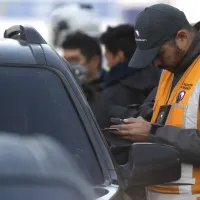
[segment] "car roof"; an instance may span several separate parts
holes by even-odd
[[[12,67],[21,66],[34,66],[38,65],[42,66],[47,67],[51,66],[51,69],[59,70],[61,72],[66,75],[67,75],[66,69],[70,70],[72,73],[72,69],[70,67],[69,63],[61,57],[59,55],[56,51],[47,44],[33,43],[28,43],[28,42],[21,39],[15,38],[5,38],[0,40],[0,66],[9,65],[14,66]]]
[[[51,65],[53,68],[54,64],[57,69],[59,65],[58,63],[61,62],[59,66],[63,65],[63,61],[61,57],[56,53],[54,49],[51,48],[37,31],[37,30],[30,26],[28,26],[17,25],[11,27],[4,32],[4,38],[0,40],[0,65],[7,64],[24,65],[28,64],[29,65]],[[66,62],[65,65],[67,64]]]
[[[61,58],[49,45],[45,44],[30,44],[25,41],[21,40],[11,39],[1,39],[0,42],[0,64],[20,64],[27,65],[25,64],[34,65],[54,65],[51,63],[53,63],[58,66],[58,60],[61,60]],[[55,62],[52,60],[56,59],[56,61]]]
[[[12,63],[18,64],[16,63],[23,64],[37,64],[37,63],[34,56],[33,51],[31,51],[31,45],[30,45],[26,42],[22,40],[8,39],[3,39],[1,40],[0,41],[0,63],[3,64],[7,64],[9,61],[10,65]]]

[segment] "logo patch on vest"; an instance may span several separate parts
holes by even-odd
[[[186,92],[187,91],[183,90],[179,92],[177,96],[176,103],[179,103],[182,99],[183,101],[184,95],[185,97]]]

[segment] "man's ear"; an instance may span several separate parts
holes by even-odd
[[[182,29],[178,31],[175,38],[175,41],[177,45],[180,49],[187,50],[191,44],[191,41],[189,31]]]
[[[187,31],[183,29],[179,30],[176,34],[176,39],[179,40],[183,40],[188,39],[188,35],[189,37],[188,32],[189,31]]]

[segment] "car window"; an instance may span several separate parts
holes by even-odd
[[[0,131],[15,132],[22,134],[30,134],[41,133],[53,136],[63,143],[76,159],[93,185],[103,183],[103,177],[101,169],[94,151],[85,129],[67,92],[59,78],[52,72],[48,70],[40,68],[29,68],[7,67],[0,67]]]

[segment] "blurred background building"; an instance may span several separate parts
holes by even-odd
[[[177,7],[185,12],[191,24],[200,20],[200,14],[198,4],[198,0],[141,0],[78,0],[28,0],[0,0],[0,35],[2,36],[5,29],[14,24],[28,24],[33,26],[41,33],[44,38],[48,41],[51,36],[49,29],[47,27],[48,23],[48,19],[51,13],[55,8],[64,4],[75,2],[88,3],[92,4],[101,17],[102,22],[101,27],[102,31],[105,30],[108,25],[115,25],[122,22],[134,23],[135,18],[140,11],[145,7],[152,4],[157,3],[165,3],[170,4]]]

